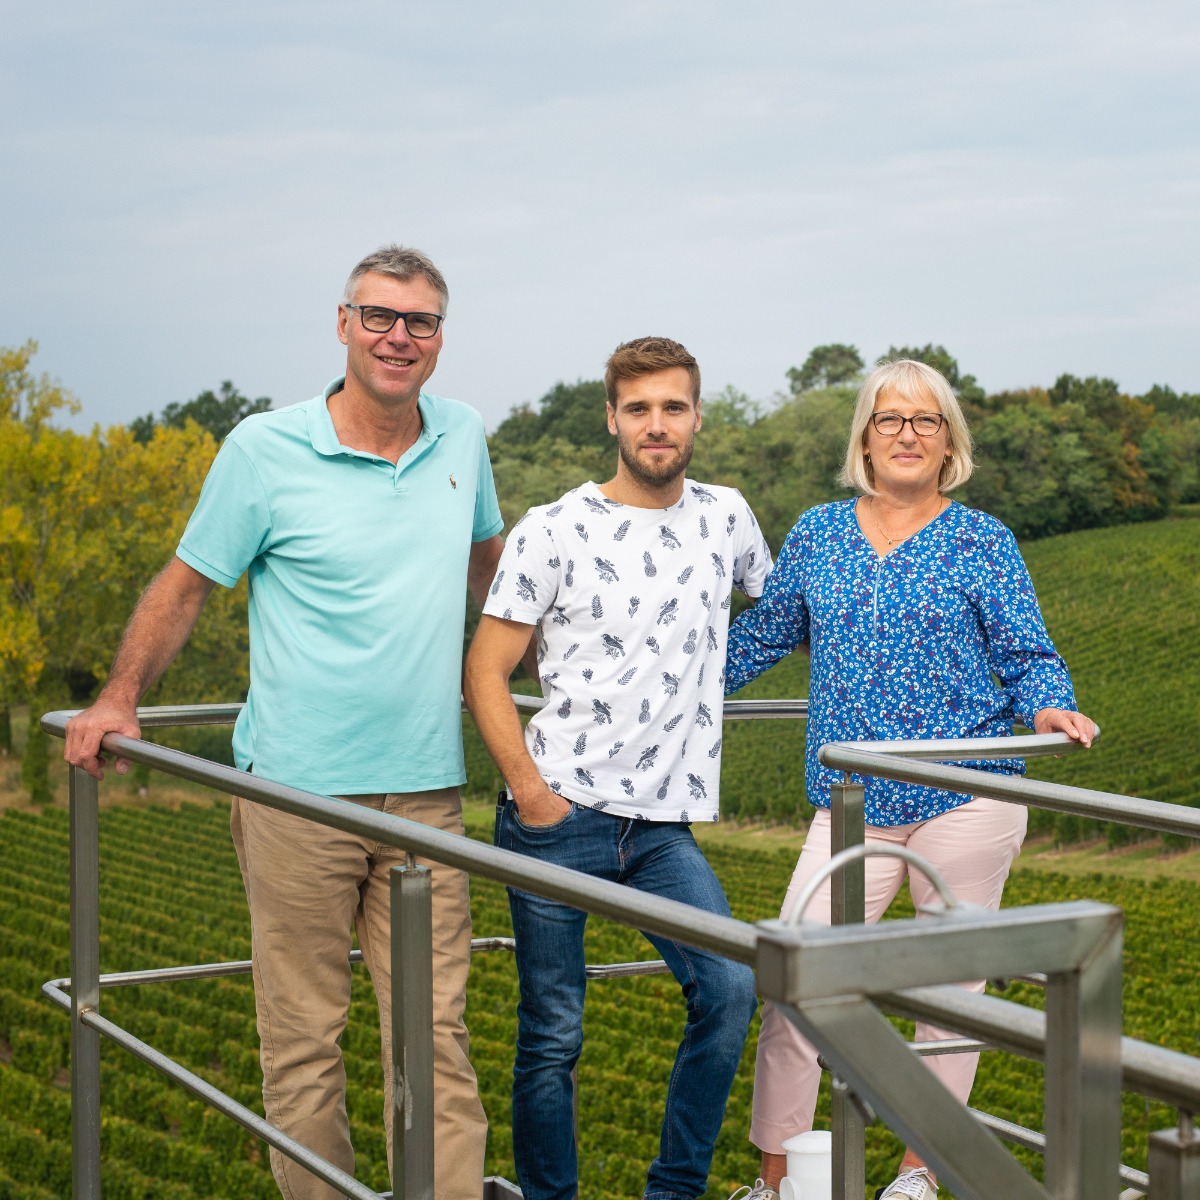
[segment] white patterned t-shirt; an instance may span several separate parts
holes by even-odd
[[[688,822],[718,819],[724,669],[732,586],[757,598],[773,562],[750,507],[736,489],[685,482],[681,501],[666,509],[645,509],[610,501],[590,480],[551,505],[532,508],[510,532],[484,611],[489,615],[537,626],[537,649],[545,706],[531,718],[525,734],[529,752],[551,790],[581,805],[625,817]]]

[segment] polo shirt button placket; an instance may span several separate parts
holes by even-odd
[[[408,485],[403,482],[403,476],[406,456],[401,456],[399,462],[395,463],[388,462],[387,465],[390,471],[394,495],[399,496],[406,494],[409,490]]]

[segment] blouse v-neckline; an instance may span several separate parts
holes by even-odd
[[[956,502],[947,498],[948,502],[945,507],[911,534],[891,545],[885,553],[880,553],[872,543],[863,524],[859,519],[857,508],[858,502],[867,498],[859,497],[849,501],[852,520],[858,534],[880,564],[901,548],[910,544],[943,518],[952,510]],[[880,531],[886,542],[886,536]]]

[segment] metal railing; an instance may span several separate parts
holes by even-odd
[[[987,912],[961,905],[918,919],[864,927],[861,923],[861,861],[836,860],[836,853],[862,841],[861,787],[848,783],[834,789],[834,927],[746,924],[403,820],[291,788],[143,740],[107,735],[102,748],[129,760],[387,844],[635,927],[725,955],[755,968],[761,995],[775,1002],[822,1051],[834,1073],[835,1177],[839,1200],[863,1196],[862,1115],[878,1112],[960,1196],[986,1200],[1096,1200],[1115,1196],[1120,1182],[1120,1086],[1174,1105],[1181,1113],[1178,1128],[1151,1135],[1148,1174],[1124,1172],[1124,1179],[1159,1200],[1200,1199],[1200,1143],[1190,1125],[1200,1102],[1200,1060],[1120,1037],[1120,910],[1086,901]],[[254,1113],[101,1015],[100,996],[105,987],[239,973],[243,962],[101,976],[99,957],[98,787],[94,778],[71,769],[71,976],[47,983],[45,993],[71,1015],[73,1181],[76,1200],[100,1197],[100,1039],[107,1036],[355,1200],[380,1195],[316,1156]],[[411,865],[392,872],[394,1005],[396,1196],[431,1200],[433,1101],[430,1039],[431,985],[410,964],[430,959],[429,872]],[[860,744],[823,747],[821,760],[848,773],[876,774],[1200,837],[1200,815],[1173,806],[915,760],[922,757],[984,758],[987,747],[976,740],[947,747]],[[878,1011],[877,1005],[1046,1062],[1046,1132],[1024,1131],[957,1105]],[[1045,974],[1047,1013],[945,985],[967,978],[1020,976]],[[229,722],[240,704],[139,710],[143,727]],[[804,717],[805,701],[734,701],[725,706],[726,720]],[[983,1126],[1043,1150],[1047,1184],[1036,1183]],[[1062,735],[1005,738],[993,757],[1066,752],[1075,746]],[[589,968],[590,973],[642,974],[659,968],[654,963]],[[44,716],[42,730],[63,737],[70,711]],[[486,1180],[485,1197],[512,1195],[511,1183]],[[474,948],[507,948],[507,939],[481,939]],[[541,697],[513,697],[520,708],[541,707]]]
[[[1028,735],[1012,738],[833,743],[823,746],[817,756],[823,765],[843,770],[843,782],[832,789],[831,810],[834,855],[864,843],[863,787],[853,782],[853,775],[888,778],[1090,818],[1116,821],[1146,830],[1200,838],[1200,811],[1169,804],[952,765],[945,760],[1012,759],[1015,742],[1023,759],[1078,749],[1078,743],[1062,746],[1062,735]],[[1120,1166],[1120,1180],[1131,1187],[1122,1197],[1200,1198],[1200,1144],[1192,1123],[1200,1098],[1200,1060],[1128,1038],[1121,1039],[1119,1063],[1122,1089],[1170,1104],[1178,1110],[1178,1127],[1151,1135],[1149,1173]],[[923,988],[876,995],[878,1005],[893,1014],[950,1028],[980,1040],[956,1046],[948,1052],[970,1052],[987,1045],[1046,1062],[1047,1114],[1076,1111],[1076,1122],[1088,1119],[1082,1095],[1051,1098],[1059,1084],[1055,1062],[1045,1057],[1047,1014],[1023,1007],[1015,1015],[1006,1003],[978,995],[965,1006],[948,990]],[[854,1169],[863,1159],[863,1108],[834,1089],[834,1118],[846,1163],[838,1198],[862,1196],[862,1184]],[[834,884],[835,923],[863,920],[864,873],[862,860],[848,859]],[[972,1110],[977,1120],[1008,1141],[1044,1152],[1046,1135]],[[1056,1182],[1047,1170],[1047,1184]]]

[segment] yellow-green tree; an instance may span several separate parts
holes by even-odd
[[[32,726],[22,767],[23,779],[35,800],[49,800],[45,742],[35,728],[36,715],[55,703],[87,701],[103,681],[122,630],[142,588],[170,558],[216,449],[212,437],[191,421],[181,429],[160,427],[144,445],[122,426],[83,435],[54,426],[50,420],[60,410],[78,408],[72,397],[44,376],[36,380],[27,369],[37,344],[31,342],[0,357],[0,580],[0,703],[28,702]],[[236,698],[246,687],[244,589],[217,589],[187,649],[157,692],[168,686],[177,699],[194,701]]]
[[[0,728],[6,753],[11,749],[10,704],[34,696],[45,667],[45,655],[37,632],[34,572],[28,568],[37,556],[36,544],[46,536],[45,522],[39,522],[25,492],[30,470],[39,471],[60,447],[53,437],[43,444],[49,421],[59,410],[78,411],[78,402],[46,375],[36,376],[28,369],[38,345],[33,339],[18,347],[0,349],[0,567],[4,584],[0,594],[0,705],[4,709]],[[47,799],[44,739],[30,734],[22,775],[36,799]],[[54,488],[52,474],[40,490],[46,493]]]

